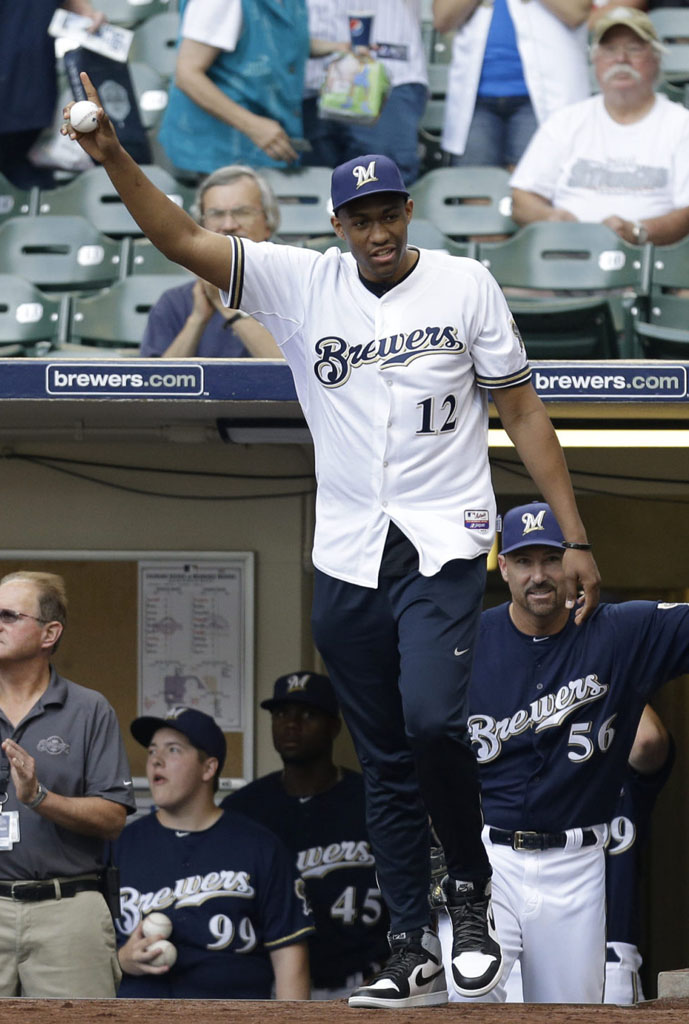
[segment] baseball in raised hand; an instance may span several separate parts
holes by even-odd
[[[73,125],[71,121],[71,113],[76,104],[72,102],[66,105],[63,111],[64,122],[60,133],[78,142],[85,151],[91,158],[100,163],[104,162],[110,154],[115,152],[119,147],[119,141],[111,122],[102,106],[96,89],[88,76],[85,72],[80,72],[80,78],[85,91],[87,100],[96,105],[96,111],[97,125],[86,133],[78,130]]]

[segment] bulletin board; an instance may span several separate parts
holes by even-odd
[[[220,787],[230,789],[238,780],[252,778],[254,745],[254,568],[252,552],[37,552],[0,552],[0,576],[22,569],[57,573],[65,579],[68,599],[68,624],[53,661],[59,674],[102,693],[114,707],[119,720],[137,789],[145,785],[145,750],[130,736],[129,723],[140,714],[164,715],[166,707],[184,703],[214,715],[225,732],[228,751]]]

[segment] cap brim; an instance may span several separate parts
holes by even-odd
[[[375,188],[367,188],[366,192],[351,197],[339,203],[337,207],[333,207],[333,212],[336,217],[339,211],[345,206],[352,202],[365,198],[372,195],[380,195],[386,193],[404,196],[409,199],[410,195],[409,190],[396,189],[394,188],[384,187],[379,189]]]
[[[151,716],[145,716],[135,719],[130,726],[130,731],[133,737],[142,745],[148,747],[153,736],[159,728],[169,727],[174,728],[174,724],[171,724],[169,720]]]
[[[541,539],[537,540],[532,540],[521,541],[501,550],[500,554],[507,554],[520,549],[530,547],[550,547],[564,551],[561,541],[557,541],[550,539]]]

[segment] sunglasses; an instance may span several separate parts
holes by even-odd
[[[51,620],[48,620],[12,610],[8,609],[0,609],[0,623],[7,625],[12,625],[17,623],[20,618],[29,618],[41,623],[46,623]]]

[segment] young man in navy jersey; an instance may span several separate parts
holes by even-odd
[[[278,835],[295,857],[314,916],[316,932],[310,939],[312,998],[343,998],[388,957],[387,933],[389,920],[378,885],[366,827],[363,778],[359,773],[339,767],[333,762],[333,743],[341,727],[337,699],[328,677],[310,672],[302,671],[280,676],[275,684],[273,697],[260,705],[271,713],[273,742],[284,768],[264,776],[224,799],[223,806],[252,818]]]
[[[227,751],[223,733],[211,717],[194,709],[179,707],[171,709],[165,718],[141,717],[132,722],[131,733],[148,751],[146,773],[157,810],[133,823],[114,846],[113,858],[120,870],[119,960],[124,973],[119,996],[134,998],[197,998],[269,999],[274,979],[277,999],[309,999],[307,939],[313,930],[312,919],[299,877],[283,844],[266,829],[215,805],[214,794]],[[143,916],[155,911],[164,913],[173,922],[170,939],[177,950],[177,960],[171,968],[152,966],[158,952],[150,947],[160,936],[144,936]]]

